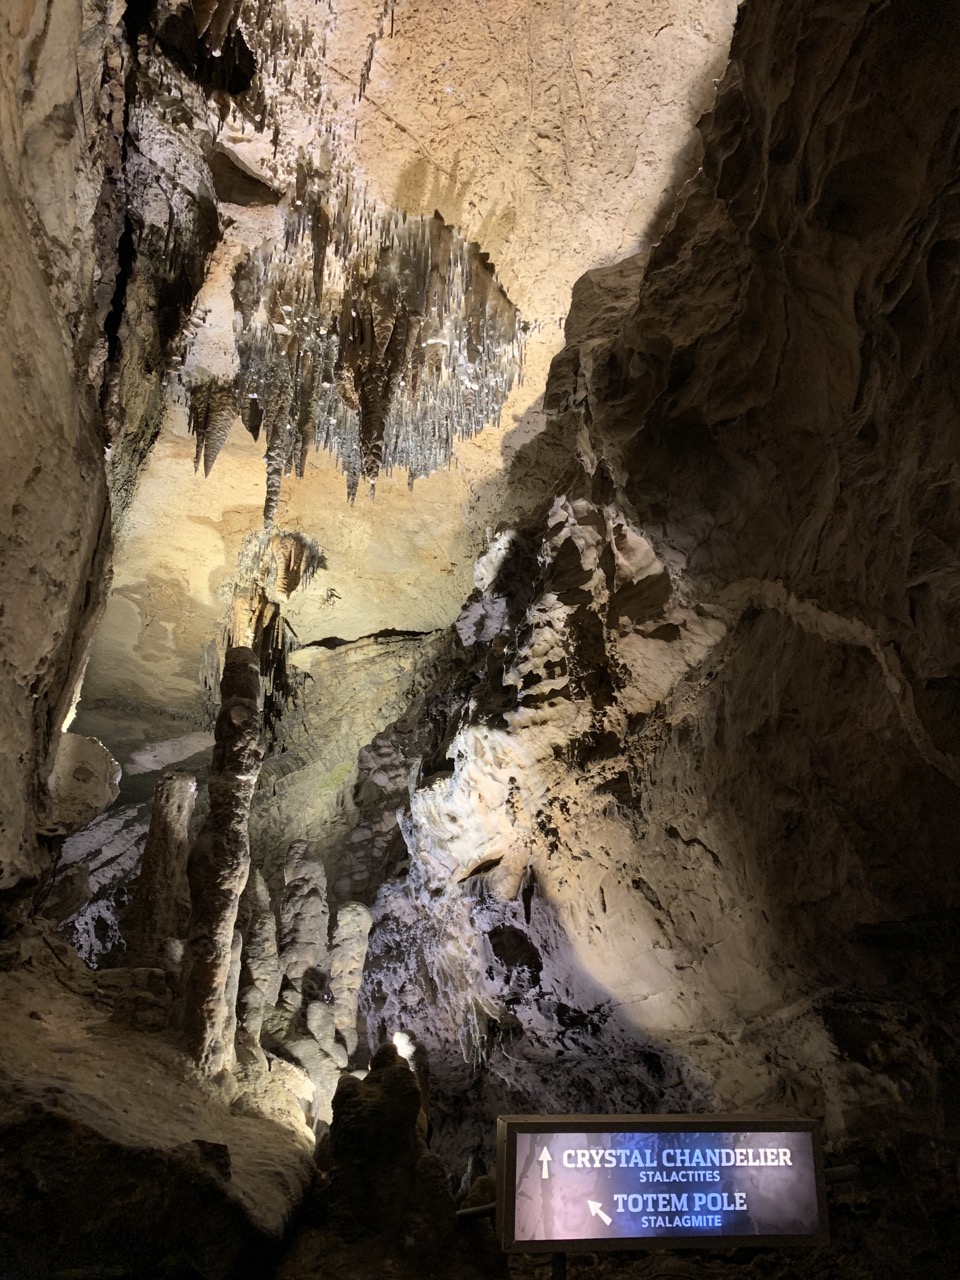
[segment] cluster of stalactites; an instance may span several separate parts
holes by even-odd
[[[196,384],[190,389],[189,402],[189,429],[196,439],[196,447],[194,465],[197,471],[202,458],[205,476],[209,476],[216,459],[226,441],[231,427],[239,413],[237,394],[233,386],[220,380],[213,379]]]
[[[283,475],[302,475],[311,446],[332,451],[345,473],[351,501],[362,479],[373,489],[381,470],[406,469],[411,482],[449,463],[456,440],[471,437],[497,416],[520,368],[520,339],[515,309],[501,289],[484,255],[439,218],[409,218],[401,214],[377,215],[348,178],[339,179],[302,160],[292,189],[283,246],[266,243],[250,253],[235,271],[233,291],[238,320],[239,373],[232,384],[200,383],[190,390],[190,421],[207,474],[237,416],[255,439],[264,438],[267,476],[264,522],[269,529],[275,520]]]
[[[206,37],[206,45],[216,57],[220,54],[229,30],[236,25],[237,14],[240,7],[240,0],[192,0],[192,4],[198,37]]]

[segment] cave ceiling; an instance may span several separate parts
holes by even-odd
[[[117,752],[203,726],[198,677],[211,644],[223,647],[251,538],[268,525],[307,537],[321,550],[323,569],[283,602],[284,621],[310,664],[310,644],[393,631],[432,633],[451,624],[472,586],[472,562],[498,524],[545,495],[567,458],[543,432],[542,396],[550,360],[561,345],[571,285],[583,272],[645,249],[664,217],[677,184],[695,168],[699,144],[695,128],[724,65],[735,6],[727,0],[695,7],[639,3],[603,6],[557,2],[526,5],[308,4],[239,7],[219,60],[198,66],[185,6],[161,6],[153,19],[157,41],[142,39],[129,132],[144,193],[131,190],[141,256],[163,235],[164,251],[194,261],[198,291],[181,335],[169,335],[176,374],[155,390],[146,415],[159,435],[132,494],[127,459],[143,445],[124,441],[124,424],[143,416],[146,393],[128,368],[142,352],[148,295],[134,261],[118,343],[114,501],[124,508],[111,596],[87,667],[79,725],[104,737]],[[243,94],[203,97],[197,81],[230,62],[242,83],[244,41],[256,56],[256,80]],[[378,406],[358,404],[365,362],[384,370],[392,360],[391,386],[362,392],[392,406],[378,441],[361,446]],[[180,207],[195,196],[206,203],[202,218]]]

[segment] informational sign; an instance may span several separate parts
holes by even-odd
[[[826,1239],[826,1217],[818,1136],[813,1122],[704,1116],[509,1116],[498,1120],[498,1230],[503,1247],[511,1251],[555,1251],[760,1245],[818,1245]]]

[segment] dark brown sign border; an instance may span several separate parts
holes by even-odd
[[[497,1190],[496,1213],[497,1236],[506,1253],[561,1253],[664,1250],[690,1248],[714,1250],[747,1247],[770,1248],[814,1248],[824,1246],[829,1239],[822,1155],[818,1125],[816,1121],[777,1116],[712,1115],[512,1115],[497,1117]],[[682,1237],[638,1237],[603,1239],[516,1241],[515,1231],[516,1134],[522,1133],[575,1133],[688,1132],[717,1133],[736,1131],[747,1133],[784,1132],[811,1133],[817,1197],[819,1227],[817,1233],[805,1235],[737,1235]]]

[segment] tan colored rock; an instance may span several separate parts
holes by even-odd
[[[261,873],[257,868],[252,868],[238,908],[238,928],[243,938],[243,948],[237,1008],[238,1034],[244,1036],[248,1045],[258,1046],[265,1010],[275,1004],[279,993],[280,979],[277,945],[277,929],[268,889]]]
[[[5,1197],[0,1207],[6,1269],[51,1272],[65,1264],[82,1271],[108,1264],[134,1273],[146,1266],[177,1267],[190,1257],[212,1277],[227,1279],[243,1252],[277,1240],[310,1182],[314,1139],[298,1107],[239,1111],[193,1070],[165,1035],[136,1025],[149,1019],[151,993],[165,991],[164,976],[156,971],[125,969],[92,975],[55,933],[23,937],[17,946],[30,965],[12,967],[5,952],[0,988],[5,1020],[0,1055],[4,1081],[18,1081],[16,1088],[5,1087],[0,1105],[0,1156],[6,1176],[16,1166],[52,1181],[53,1197],[34,1197],[26,1216]],[[105,1191],[120,1179],[129,1189],[122,1202]]]
[[[52,768],[47,780],[48,808],[43,824],[44,834],[70,835],[86,827],[116,799],[119,793],[120,767],[106,748],[98,740],[67,732],[60,735]]]
[[[319,541],[327,553],[328,571],[283,610],[301,642],[366,636],[385,630],[433,631],[450,625],[470,590],[471,565],[491,529],[547,496],[569,457],[554,441],[533,445],[545,425],[539,405],[550,359],[560,346],[571,286],[580,274],[651,242],[675,184],[695,168],[699,140],[693,124],[711,102],[736,10],[734,0],[715,0],[692,11],[672,3],[632,1],[595,15],[590,4],[523,3],[507,14],[495,0],[468,7],[455,2],[427,15],[418,2],[395,9],[385,34],[381,7],[362,0],[341,0],[329,10],[287,0],[296,60],[278,71],[273,53],[283,21],[257,29],[241,11],[239,26],[259,61],[269,126],[260,134],[230,104],[217,143],[280,192],[289,188],[309,152],[330,177],[321,212],[339,202],[356,244],[368,244],[371,222],[390,209],[431,218],[436,210],[488,254],[528,327],[524,380],[504,408],[502,426],[458,443],[456,467],[419,480],[411,503],[403,474],[379,476],[376,502],[347,505],[344,482],[329,454],[306,454],[303,476],[280,480],[276,522]],[[208,480],[193,473],[184,404],[171,404],[125,527],[116,585],[88,672],[87,697],[196,713],[195,655],[223,626],[226,595],[244,539],[261,525],[264,444],[233,428]],[[223,206],[232,224],[211,256],[190,329],[185,366],[210,378],[231,378],[236,369],[232,283],[238,261],[260,245],[282,242],[288,209],[266,204]],[[176,131],[154,120],[141,141],[167,192],[196,167],[170,145]],[[341,291],[344,271],[329,252],[323,290]],[[170,631],[151,620],[175,614],[181,625]],[[189,113],[196,109],[188,89],[182,89]],[[166,67],[168,93],[178,73]]]
[[[306,844],[296,843],[290,848],[284,873],[285,887],[280,899],[278,937],[280,971],[283,977],[299,988],[305,973],[315,974],[325,969],[327,957],[327,933],[329,914],[326,893],[326,878],[323,863],[310,860]]]
[[[107,589],[111,544],[98,396],[102,374],[102,328],[117,274],[116,249],[123,218],[118,178],[123,120],[118,107],[122,5],[59,0],[15,2],[0,17],[0,318],[5,339],[0,345],[0,398],[5,406],[5,427],[0,440],[0,506],[6,512],[0,582],[6,611],[0,623],[0,699],[5,747],[0,776],[5,802],[0,827],[0,886],[7,891],[46,872],[49,857],[36,846],[38,780],[67,717]]]

